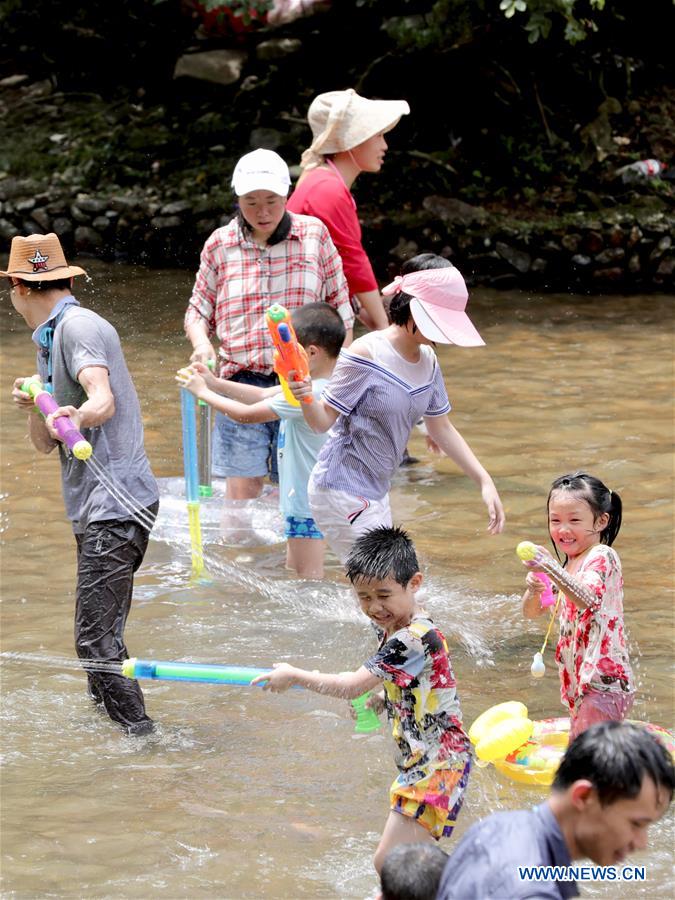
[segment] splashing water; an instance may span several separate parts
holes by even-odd
[[[33,666],[61,669],[71,669],[109,673],[122,675],[122,663],[118,661],[75,659],[71,657],[65,657],[7,651],[2,651],[0,655],[0,662],[5,663],[23,662]]]
[[[152,530],[155,519],[146,509],[140,506],[138,502],[123,486],[112,479],[93,455],[86,462],[89,468],[99,482],[118,503],[128,511],[132,518],[148,531]]]

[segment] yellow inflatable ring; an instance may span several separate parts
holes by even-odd
[[[516,718],[526,718],[528,715],[527,707],[522,703],[517,701],[509,701],[491,707],[476,718],[469,729],[468,735],[472,743],[478,744],[483,737],[495,726],[504,720]]]
[[[530,738],[503,758],[494,760],[495,768],[512,780],[522,784],[549,786],[553,781],[561,759],[567,747],[569,740],[570,719],[564,717],[535,721]],[[662,742],[675,761],[675,739],[672,733],[665,728],[641,721],[627,720],[644,728]]]

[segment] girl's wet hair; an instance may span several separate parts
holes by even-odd
[[[398,527],[381,526],[367,531],[356,540],[346,561],[346,575],[353,584],[356,580],[383,581],[390,577],[404,588],[419,570],[419,565],[412,540],[404,530]]]
[[[402,275],[425,270],[452,267],[450,261],[436,254],[427,252],[417,255],[406,261],[401,268]],[[410,303],[412,296],[400,290],[390,298],[388,313],[391,323],[397,325],[405,327],[411,318]]]
[[[620,496],[614,491],[609,490],[602,481],[582,471],[561,476],[553,482],[547,500],[547,511],[550,504],[551,497],[554,491],[568,491],[577,495],[588,503],[593,513],[594,519],[605,513],[609,513],[609,522],[600,534],[600,542],[611,546],[619,533],[622,520],[622,502]]]

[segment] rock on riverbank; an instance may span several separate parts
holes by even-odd
[[[526,220],[473,207],[454,198],[431,196],[424,198],[420,213],[401,212],[389,217],[371,208],[362,210],[367,247],[379,272],[397,272],[401,262],[417,252],[432,251],[451,258],[470,283],[506,288],[521,287],[536,290],[598,292],[671,291],[675,286],[675,220],[661,211],[614,209],[599,214],[577,213]],[[179,199],[166,202],[154,191],[114,191],[103,196],[44,188],[28,179],[0,179],[0,237],[6,243],[16,234],[57,232],[72,257],[89,255],[109,260],[121,259],[159,267],[187,266],[196,268],[202,244],[212,231],[232,216],[204,193],[193,200]]]

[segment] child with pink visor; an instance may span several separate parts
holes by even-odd
[[[357,536],[374,527],[392,525],[389,495],[391,480],[398,467],[414,425],[423,417],[430,439],[478,485],[489,514],[488,530],[493,534],[503,531],[505,515],[493,480],[447,417],[450,406],[441,370],[432,345],[436,343],[451,343],[467,347],[485,344],[465,312],[468,294],[462,275],[448,261],[433,254],[423,254],[407,262],[403,274],[382,291],[390,299],[390,327],[365,335],[341,352],[333,374],[318,403],[302,404],[302,411],[310,427],[317,432],[331,431],[311,475],[308,492],[311,511],[334,553],[344,562]],[[298,400],[312,393],[310,378],[290,385]]]

